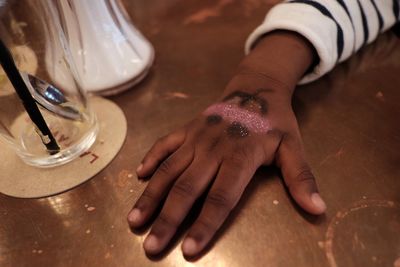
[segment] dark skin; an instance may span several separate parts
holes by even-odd
[[[217,114],[200,115],[180,129],[158,140],[145,156],[137,171],[139,177],[152,176],[145,190],[128,216],[128,222],[132,228],[138,228],[146,224],[162,201],[166,198],[165,204],[153,224],[151,230],[144,243],[145,252],[150,255],[156,255],[164,250],[195,201],[210,188],[199,216],[189,230],[182,244],[182,250],[185,257],[195,257],[206,247],[237,203],[259,166],[269,166],[274,164],[280,168],[285,183],[291,195],[298,205],[311,214],[318,215],[325,212],[326,206],[319,194],[314,177],[306,160],[302,141],[297,121],[291,105],[291,101],[296,84],[315,61],[316,54],[309,42],[295,32],[277,31],[263,37],[239,65],[237,73],[228,84],[221,98],[217,103],[227,102],[240,108],[256,113],[268,122],[270,129],[264,132],[253,132],[245,127],[245,122],[229,122]]]

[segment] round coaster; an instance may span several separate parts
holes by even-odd
[[[117,154],[123,145],[127,132],[127,122],[123,111],[114,103],[106,99],[98,97],[90,98],[91,107],[97,115],[99,126],[99,132],[95,144],[87,151],[81,154],[80,157],[65,165],[48,169],[38,168],[27,165],[17,156],[15,152],[0,140],[0,192],[6,195],[21,198],[32,198],[45,197],[63,192],[75,187],[88,180],[99,172],[109,164]]]

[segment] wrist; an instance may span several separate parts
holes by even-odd
[[[286,31],[274,31],[266,35],[258,41],[251,51],[240,64],[236,74],[227,87],[228,92],[233,88],[247,85],[249,90],[257,90],[258,87],[269,87],[280,94],[285,94],[291,97],[298,82],[313,64],[317,57],[317,55],[312,45],[303,37],[297,33]]]
[[[276,79],[276,78],[266,73],[258,72],[248,69],[242,69],[236,73],[225,88],[223,96],[228,95],[236,91],[240,91],[252,94],[258,92],[263,91],[263,96],[264,94],[268,95],[268,98],[274,97],[278,97],[286,99],[290,101],[292,97],[295,85],[290,84],[285,81]]]

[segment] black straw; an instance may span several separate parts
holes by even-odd
[[[0,40],[0,63],[12,84],[21,101],[29,116],[32,121],[36,126],[37,131],[40,136],[43,143],[46,147],[47,151],[51,154],[56,154],[60,149],[54,137],[51,132],[34,100],[27,87],[16,66],[12,56],[10,52],[1,39]]]

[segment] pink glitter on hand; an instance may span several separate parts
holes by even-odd
[[[219,103],[211,106],[206,109],[204,113],[207,116],[214,115],[218,115],[222,117],[226,121],[230,123],[236,122],[240,123],[244,126],[249,130],[255,133],[265,133],[270,130],[270,126],[267,120],[258,114],[239,107],[235,105],[223,103]]]

